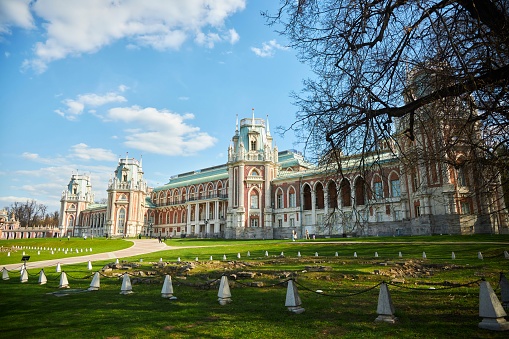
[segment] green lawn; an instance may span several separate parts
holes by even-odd
[[[57,259],[67,257],[72,257],[120,250],[132,246],[132,242],[119,239],[114,240],[101,238],[92,239],[72,238],[68,241],[67,238],[37,238],[33,239],[0,240],[0,266],[8,264],[21,263],[21,259],[23,252],[30,257],[30,262]],[[31,249],[25,247],[46,248],[45,250]],[[13,248],[13,246],[22,246],[25,248]],[[51,255],[51,249],[55,249]],[[64,253],[67,248],[67,254]]]
[[[86,270],[83,264],[65,266],[72,293],[65,296],[56,296],[52,293],[59,291],[59,274],[52,270],[47,272],[48,284],[37,285],[38,270],[31,270],[28,283],[20,283],[19,272],[10,272],[10,280],[0,282],[0,337],[5,338],[317,338],[504,338],[509,334],[478,329],[479,279],[485,278],[500,296],[498,282],[500,271],[509,276],[509,261],[503,257],[503,250],[509,250],[509,236],[443,237],[336,239],[342,243],[329,244],[318,240],[311,243],[280,241],[242,241],[174,239],[166,243],[180,248],[125,259],[126,263],[138,263],[138,268],[114,270],[115,275],[127,272],[133,274],[154,272],[153,276],[132,276],[134,294],[120,295],[121,280],[116,277],[101,276],[100,291],[81,292],[90,285],[92,272]],[[393,324],[375,322],[379,289],[378,284],[383,281],[400,281],[389,286],[398,322]],[[293,315],[285,306],[286,286],[280,283],[291,277],[295,278],[305,312]],[[218,282],[211,284],[223,274],[230,276],[232,303],[222,306],[217,301]],[[175,301],[162,298],[160,293],[164,274],[172,275]],[[253,272],[255,277],[232,279],[241,272]],[[109,261],[93,262],[94,268],[104,267]],[[167,263],[163,268],[157,265],[160,257]],[[476,257],[479,251],[484,255],[483,261]],[[254,287],[252,283],[263,283],[263,287]],[[450,259],[454,250],[457,259]],[[182,263],[175,262],[179,256]],[[426,251],[426,259],[421,258]],[[325,293],[315,293],[319,289]]]

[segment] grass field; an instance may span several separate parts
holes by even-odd
[[[80,264],[65,267],[71,289],[59,289],[59,273],[47,270],[48,284],[37,284],[39,270],[29,270],[29,282],[20,284],[19,271],[9,272],[10,280],[0,281],[0,337],[7,338],[322,338],[506,338],[508,333],[479,329],[479,279],[485,278],[500,296],[498,282],[501,271],[509,276],[509,260],[504,258],[503,251],[509,251],[509,236],[436,236],[432,237],[362,238],[358,239],[324,239],[311,242],[265,241],[243,241],[176,239],[166,242],[175,249],[124,259],[125,263],[138,267],[116,269],[101,276],[100,291],[84,292],[90,285],[92,272],[86,270],[86,265]],[[375,322],[379,288],[381,281],[388,282],[398,321],[394,324]],[[284,283],[290,278],[295,279],[305,312],[293,315],[285,306],[286,287]],[[229,277],[233,302],[222,307],[217,300],[218,280],[224,273]],[[173,301],[160,297],[164,274],[172,275],[174,294],[178,299]],[[120,295],[121,281],[118,276],[125,272],[131,275],[134,294]],[[98,249],[109,245],[107,240],[98,240]],[[93,262],[97,270],[110,262]],[[254,277],[243,278],[243,272],[247,272]],[[483,253],[483,260],[477,259],[478,252]],[[1,253],[0,267],[6,257]],[[450,258],[453,251],[457,259]],[[161,257],[165,264],[157,263]]]

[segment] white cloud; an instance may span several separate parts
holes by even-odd
[[[126,102],[127,100],[125,97],[114,92],[110,92],[103,95],[100,95],[92,93],[78,95],[76,99],[66,99],[61,102],[67,107],[64,110],[60,109],[55,110],[56,113],[70,120],[76,120],[77,116],[83,113],[86,106],[97,107],[111,103]],[[119,90],[125,91],[128,87],[124,85],[120,85]],[[91,113],[96,113],[95,110],[91,110]]]
[[[10,29],[12,26],[16,27],[20,27],[26,29],[30,29],[34,28],[33,18],[30,12],[30,4],[31,0],[2,0],[0,3],[0,36],[4,34],[10,34]]]
[[[117,160],[117,157],[112,151],[101,148],[90,148],[87,144],[83,143],[79,143],[71,147],[73,152],[70,157],[78,158],[84,160],[107,161],[113,161]]]
[[[182,115],[165,110],[159,110],[150,107],[143,108],[136,106],[121,108],[113,108],[108,111],[107,118],[111,121],[120,121],[137,127],[125,129],[126,135],[124,144],[128,147],[158,154],[187,156],[208,148],[214,145],[217,140],[206,133],[200,131],[200,129],[187,123],[186,120],[194,119],[194,115],[190,114],[186,114]]]
[[[122,85],[119,85],[118,89],[120,92],[124,92],[129,89],[129,87],[125,85],[121,84]]]
[[[239,34],[234,30],[236,29],[230,29],[229,32],[229,40],[230,44],[234,44],[239,41],[240,38]]]
[[[247,0],[196,0],[192,1],[172,0],[114,1],[91,0],[81,1],[43,0],[31,3],[31,8],[28,1],[20,2],[22,11],[8,12],[3,22],[10,23],[17,19],[16,24],[25,27],[32,27],[32,17],[30,11],[44,21],[45,41],[37,42],[34,47],[35,56],[22,62],[24,70],[30,68],[40,73],[46,71],[48,63],[71,56],[78,56],[84,53],[94,53],[106,46],[123,39],[128,47],[147,46],[158,50],[177,49],[189,38],[194,39],[197,43],[210,47],[220,41],[227,41],[231,43],[238,41],[238,34],[233,29],[227,30],[223,26],[228,17],[245,8]],[[16,1],[8,1],[9,5]],[[24,16],[15,13],[25,13]]]
[[[268,42],[263,42],[261,48],[255,47],[251,47],[251,49],[257,56],[262,57],[272,57],[274,54],[276,50],[287,50],[288,48],[277,43],[276,40],[271,40]]]

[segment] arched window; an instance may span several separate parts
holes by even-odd
[[[303,209],[306,210],[310,210],[312,209],[311,196],[311,190],[310,186],[306,184],[304,187],[303,194],[304,204]]]
[[[319,182],[316,186],[316,205],[317,209],[323,209],[324,207],[324,194],[323,185],[320,183]]]
[[[294,187],[290,187],[289,190],[289,207],[292,208],[296,207],[296,193]]]
[[[331,208],[337,208],[338,204],[337,202],[338,198],[338,194],[336,185],[334,181],[331,181],[328,186],[328,207]]]
[[[253,209],[259,209],[259,196],[257,191],[253,189],[250,193],[250,208]]]
[[[118,211],[117,226],[117,228],[119,233],[123,233],[124,229],[125,221],[125,210],[126,209],[122,208]]]
[[[281,188],[278,188],[277,192],[276,193],[276,208],[279,209],[284,208],[283,201],[283,192]]]
[[[74,216],[72,215],[71,214],[68,218],[67,227],[73,227],[74,225]]]
[[[355,201],[356,205],[365,205],[365,198],[366,194],[365,183],[364,179],[362,177],[358,177],[355,181]]]
[[[377,200],[384,198],[383,197],[383,185],[381,177],[379,175],[375,175],[373,179],[373,198]]]
[[[390,196],[393,197],[400,197],[401,195],[400,181],[399,177],[396,173],[392,172],[389,178],[390,182]]]

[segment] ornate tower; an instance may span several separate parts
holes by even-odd
[[[67,188],[63,191],[61,199],[60,218],[59,222],[60,236],[83,236],[80,226],[80,222],[79,218],[81,211],[85,210],[94,200],[94,196],[92,192],[92,187],[90,177],[86,175],[73,174]]]
[[[272,219],[271,188],[270,183],[277,174],[278,150],[273,146],[268,121],[259,118],[255,118],[253,109],[252,118],[245,118],[240,121],[240,127],[237,117],[235,134],[228,151],[229,190],[228,195],[229,199],[227,217],[226,238],[262,238],[269,239],[273,238],[272,226]]]
[[[142,162],[126,156],[126,158],[121,158],[114,173],[114,177],[110,179],[107,191],[108,195],[106,217],[106,230],[107,236],[114,237],[135,236],[141,233],[144,222],[145,206],[145,198],[147,194],[147,185],[143,178]]]

